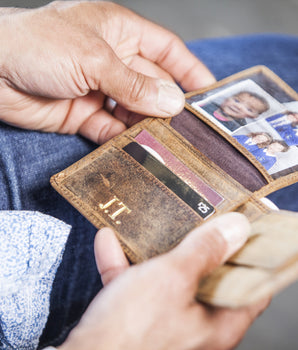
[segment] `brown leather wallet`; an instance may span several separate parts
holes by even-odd
[[[237,307],[252,303],[287,286],[298,278],[298,214],[290,212],[273,210],[265,204],[262,198],[272,192],[296,182],[298,177],[298,95],[269,69],[263,66],[257,66],[232,76],[204,89],[186,94],[186,108],[177,116],[171,119],[147,118],[103,145],[82,159],[51,178],[52,186],[98,228],[109,226],[114,229],[127,256],[132,263],[137,263],[167,251],[178,244],[190,230],[221,213],[237,211],[246,215],[252,224],[252,234],[246,245],[225,264],[219,267],[198,286],[197,299],[215,305]]]

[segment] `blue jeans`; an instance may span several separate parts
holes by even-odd
[[[96,145],[78,136],[60,135],[26,131],[0,124],[0,184],[1,188],[0,205],[0,210],[37,210],[60,219],[73,226],[68,240],[63,259],[55,279],[51,297],[51,305],[49,318],[45,329],[40,341],[40,347],[60,344],[77,322],[89,303],[102,286],[98,275],[93,256],[93,241],[96,229],[57,193],[49,186],[49,179],[51,175],[63,169],[94,149]],[[264,64],[271,69],[298,92],[298,76],[296,72],[298,65],[298,37],[294,37],[282,35],[260,35],[256,36],[245,36],[221,39],[213,39],[194,41],[187,45],[209,68],[218,80],[254,65]],[[290,210],[298,211],[298,183],[270,195],[269,198],[281,208]]]

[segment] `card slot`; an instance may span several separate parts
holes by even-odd
[[[251,162],[248,162],[247,158],[241,153],[215,130],[210,126],[199,119],[191,112],[185,109],[182,113],[172,119],[171,126],[195,148],[203,154],[226,173],[248,190],[253,192],[268,184],[268,180],[263,175]]]
[[[239,152],[255,167],[268,183],[274,181],[274,178],[269,174],[265,168],[249,151],[230,135],[225,132],[216,125],[211,122],[208,118],[201,114],[190,105],[186,103],[186,108],[205,123],[217,132],[220,136],[226,140]]]
[[[131,142],[122,149],[131,156],[140,164],[153,175],[161,182],[170,190],[174,193],[183,201],[188,205],[199,215],[204,219],[208,218],[211,215],[215,212],[215,208],[200,195],[190,187],[179,177],[169,169],[162,163],[148,152],[146,149],[135,142]]]
[[[143,129],[147,132],[169,152],[180,162],[198,177],[210,188],[224,198],[224,201],[217,205],[215,204],[220,211],[227,211],[235,209],[248,200],[251,195],[249,191],[244,188],[241,184],[237,182],[203,154],[194,147],[175,130],[169,125],[164,123],[163,120],[156,119]],[[181,176],[177,174],[185,181],[185,174]]]
[[[181,114],[173,118],[170,126],[181,135],[193,146],[200,151],[229,175],[240,183],[246,188],[253,192],[256,198],[262,198],[273,192],[298,182],[298,171],[288,174],[278,173],[283,176],[276,178],[272,178],[270,182],[267,182],[259,171],[261,169],[266,172],[265,168],[239,143],[234,138],[224,134],[222,130],[216,131],[211,126],[197,118],[193,113],[185,109]],[[222,152],[215,151],[211,144],[217,144],[217,146]],[[193,139],[193,131],[200,135],[200,138]],[[219,156],[220,152],[224,156]]]
[[[166,145],[162,145],[157,139],[146,130],[144,128],[132,141],[137,141],[140,145],[146,149],[156,158],[163,164],[171,171],[185,182],[189,186],[195,191],[202,196],[214,206],[218,206],[224,201],[224,197],[214,190],[212,185],[207,184],[204,178],[204,180],[196,174],[183,162],[175,155],[170,151],[166,147]]]
[[[83,168],[66,177],[60,185],[63,186],[91,208],[95,216],[102,216],[106,224],[117,231],[118,236],[133,254],[128,254],[129,258],[135,263],[165,252],[178,243],[187,233],[200,224],[203,219],[177,196],[129,155],[121,149],[111,146],[101,154],[100,158],[94,160]]]

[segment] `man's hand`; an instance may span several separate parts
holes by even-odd
[[[128,349],[133,350],[188,350],[201,349],[208,350],[231,349],[238,343],[253,320],[264,308],[269,301],[265,301],[252,307],[235,310],[215,308],[195,302],[195,295],[200,279],[207,275],[243,245],[248,234],[249,224],[242,214],[231,213],[217,218],[194,230],[174,249],[168,253],[136,266],[128,268],[128,263],[112,230],[107,228],[100,231],[95,239],[95,253],[98,267],[106,286],[91,303],[77,327],[73,329],[66,341],[61,347],[62,350],[72,349],[97,350],[103,349],[116,350]]]
[[[140,115],[166,117],[178,114],[184,106],[184,97],[182,92],[172,80],[178,81],[185,90],[196,89],[213,82],[214,78],[205,66],[189,52],[181,40],[172,33],[120,6],[107,2],[64,1],[52,3],[39,9],[27,10],[0,9],[0,120],[19,127],[51,132],[70,133],[79,133],[96,142],[101,143],[121,132],[128,126],[140,119]],[[112,114],[110,109],[105,107],[108,95],[118,103]]]

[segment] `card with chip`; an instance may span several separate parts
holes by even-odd
[[[224,199],[220,194],[215,191],[212,187],[208,185],[182,162],[169,151],[159,142],[146,130],[142,130],[135,138],[135,140],[148,150],[152,155],[156,157],[187,184],[199,194],[201,195],[209,202],[214,206],[219,205]]]

